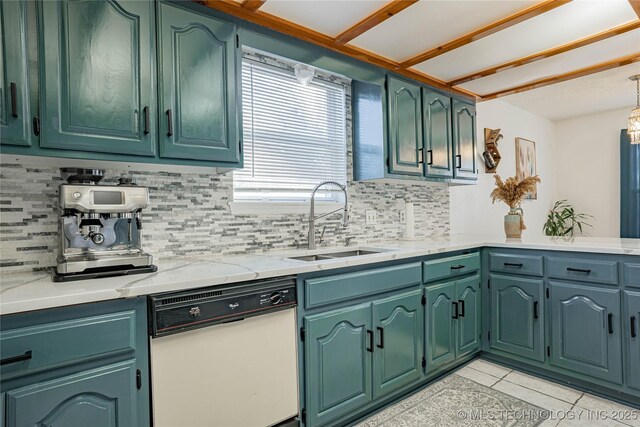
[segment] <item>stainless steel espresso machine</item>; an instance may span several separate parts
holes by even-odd
[[[54,281],[67,281],[118,275],[154,272],[158,268],[152,264],[152,256],[143,251],[141,235],[142,223],[142,210],[149,206],[149,197],[148,188],[138,186],[129,178],[119,178],[119,185],[97,185],[104,175],[104,170],[90,169],[65,168],[60,170],[67,182],[59,186],[60,224],[60,251]]]

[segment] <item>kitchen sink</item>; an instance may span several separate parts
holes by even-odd
[[[352,250],[335,252],[319,254],[299,256],[295,257],[289,257],[289,259],[304,261],[316,261],[352,257],[356,257],[360,256],[380,253],[385,252],[384,250],[364,249],[359,249],[357,250]]]

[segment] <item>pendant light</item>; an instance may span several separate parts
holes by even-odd
[[[635,81],[637,86],[637,104],[635,109],[633,109],[629,116],[628,121],[628,127],[627,131],[630,137],[631,144],[640,144],[640,74],[630,77],[630,80]]]

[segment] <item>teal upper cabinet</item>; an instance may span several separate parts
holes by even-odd
[[[447,364],[455,359],[455,327],[453,321],[454,314],[453,309],[455,302],[457,305],[456,296],[455,282],[449,282],[441,284],[430,286],[426,288],[426,314],[425,319],[426,345],[426,369],[428,373],[436,370],[441,366]]]
[[[481,301],[479,285],[480,281],[478,274],[456,282],[456,292],[458,300],[458,314],[456,335],[456,358],[480,349],[481,342],[481,334],[480,330],[481,326],[480,313]]]
[[[622,368],[620,302],[620,291],[616,289],[608,289],[565,283],[551,283],[551,363],[556,366],[616,383],[622,384]]]
[[[453,129],[454,177],[460,179],[468,179],[477,180],[476,151],[476,111],[474,105],[455,99],[452,101],[453,107]]]
[[[423,349],[423,311],[421,303],[422,290],[419,289],[372,302],[374,331],[376,335],[376,339],[373,366],[373,384],[374,398],[378,398],[400,387],[420,378],[422,369],[421,364]]]
[[[491,318],[490,343],[491,348],[539,361],[544,361],[544,348],[543,295],[544,291],[543,280],[491,274],[490,279]]]
[[[372,400],[372,375],[371,371],[374,340],[373,332],[371,328],[371,311],[369,303],[359,305],[311,316],[304,318],[304,326],[306,331],[305,346],[305,363],[306,381],[305,386],[307,405],[307,425],[313,426],[325,424],[356,409]]]
[[[630,386],[640,390],[640,292],[625,291],[625,322],[627,326],[626,330],[626,334],[628,338],[629,345],[628,347],[629,351],[627,359],[629,364],[627,375],[627,384]]]
[[[41,146],[48,148],[152,156],[156,153],[156,109],[154,67],[154,3],[146,1],[113,1],[68,0],[64,1],[42,1],[40,7],[41,85]]]
[[[2,1],[0,5],[0,138],[0,144],[20,145],[29,146],[31,142],[30,124],[29,83],[27,68],[27,42],[26,15],[27,1]]]
[[[425,172],[427,177],[453,177],[452,162],[452,140],[451,117],[451,98],[426,88],[423,88],[422,97],[423,102],[422,109],[423,117],[425,157],[424,161],[425,165]]]
[[[159,45],[160,151],[161,157],[215,161],[233,163],[240,163],[240,138],[238,126],[239,80],[236,76],[240,69],[240,48],[235,25],[209,17],[198,15],[168,4],[160,3],[158,21]]]
[[[421,113],[421,87],[389,76],[387,80],[389,135],[389,172],[395,174],[423,176],[422,158],[423,152],[422,122]]]

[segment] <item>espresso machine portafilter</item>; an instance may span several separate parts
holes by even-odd
[[[101,169],[61,169],[68,182],[59,186],[60,222],[60,253],[54,279],[58,281],[74,280],[124,274],[142,273],[158,270],[152,263],[152,256],[142,250],[142,211],[149,206],[149,197],[148,188],[136,185],[129,177],[120,178],[117,185],[98,185],[105,173]]]

